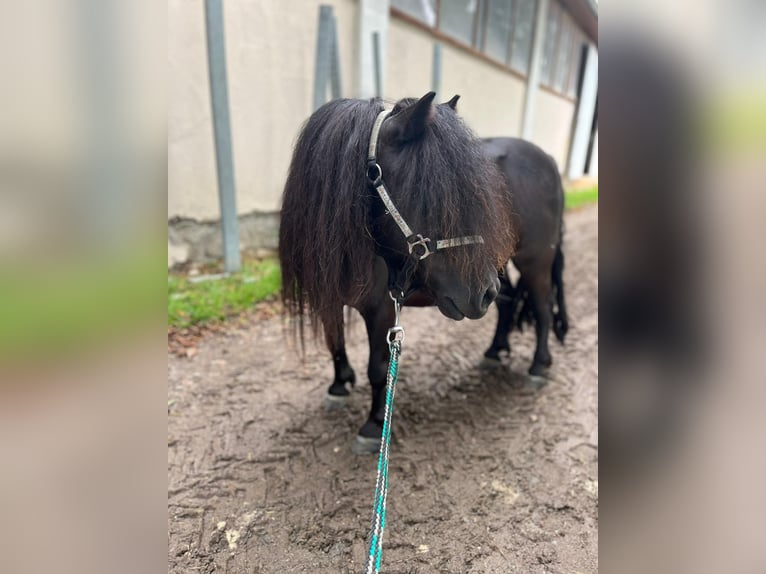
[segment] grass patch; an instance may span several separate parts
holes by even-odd
[[[122,252],[91,260],[61,257],[59,261],[35,262],[31,265],[17,266],[0,275],[0,363],[60,358],[71,353],[77,354],[103,343],[118,340],[132,329],[151,322],[163,310],[161,274],[166,260],[163,251],[155,246],[142,246],[129,252]]]
[[[565,193],[565,209],[572,209],[598,202],[598,186],[577,190],[567,190]]]
[[[255,303],[278,293],[281,283],[281,272],[277,261],[273,259],[244,262],[241,270],[237,273],[215,279],[205,279],[196,281],[192,278],[176,275],[168,275],[168,324],[173,327],[183,328],[212,321],[218,321],[250,309]]]

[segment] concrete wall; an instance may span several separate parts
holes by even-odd
[[[575,104],[571,101],[542,89],[538,89],[533,130],[532,141],[554,157],[557,162],[560,172],[564,173],[569,149],[570,136],[575,109]]]
[[[301,125],[311,112],[317,20],[320,3],[333,3],[337,17],[344,94],[352,94],[355,84],[355,37],[357,4],[355,0],[292,0],[289,4],[281,2],[253,2],[249,0],[227,0],[224,4],[231,121],[238,210],[242,214],[255,211],[272,212],[277,210],[293,144]],[[168,30],[169,86],[168,129],[168,216],[200,220],[219,219],[219,214],[208,79],[203,0],[169,0]]]

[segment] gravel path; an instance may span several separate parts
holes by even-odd
[[[492,337],[496,319],[494,309],[481,321],[450,322],[435,309],[405,308],[402,321],[407,331],[394,416],[390,487],[382,569],[388,573],[597,573],[598,453],[597,417],[598,345],[598,209],[592,206],[566,215],[565,280],[571,327],[564,347],[550,338],[554,363],[547,386],[533,387],[525,377],[534,349],[533,331],[511,334],[512,358],[504,368],[486,372],[476,367]],[[362,571],[374,489],[376,458],[352,455],[350,445],[369,408],[369,387],[365,380],[367,347],[362,319],[354,321],[347,336],[349,356],[360,380],[345,411],[327,413],[321,405],[333,373],[330,358],[319,345],[310,345],[303,363],[287,343],[278,317],[229,328],[206,338],[191,358],[168,357],[168,488],[169,572],[293,573]]]

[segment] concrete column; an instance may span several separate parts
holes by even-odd
[[[375,75],[373,41],[373,32],[378,32],[380,39],[381,85],[381,93],[385,96],[385,77],[387,37],[390,4],[389,0],[359,0],[359,35],[357,39],[358,44],[357,55],[358,75],[357,98],[370,98],[375,96]]]
[[[576,179],[583,176],[584,172],[591,130],[593,123],[597,98],[598,80],[598,54],[595,46],[589,44],[586,58],[582,89],[580,94],[574,131],[572,139],[569,163],[567,173],[568,179]],[[596,148],[594,144],[594,153]]]
[[[523,112],[521,138],[531,141],[533,133],[535,110],[535,102],[539,84],[546,24],[549,0],[538,0],[536,14],[531,56],[525,96]]]

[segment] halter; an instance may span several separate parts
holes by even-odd
[[[381,167],[377,162],[377,155],[381,126],[392,111],[383,109],[378,115],[374,123],[370,138],[367,162],[367,177],[370,184],[376,191],[390,214],[405,237],[408,245],[408,250],[411,257],[410,261],[416,262],[424,259],[436,251],[476,243],[484,243],[483,237],[478,235],[447,239],[439,239],[434,242],[421,234],[415,234],[396,208],[387,191],[383,180]]]

